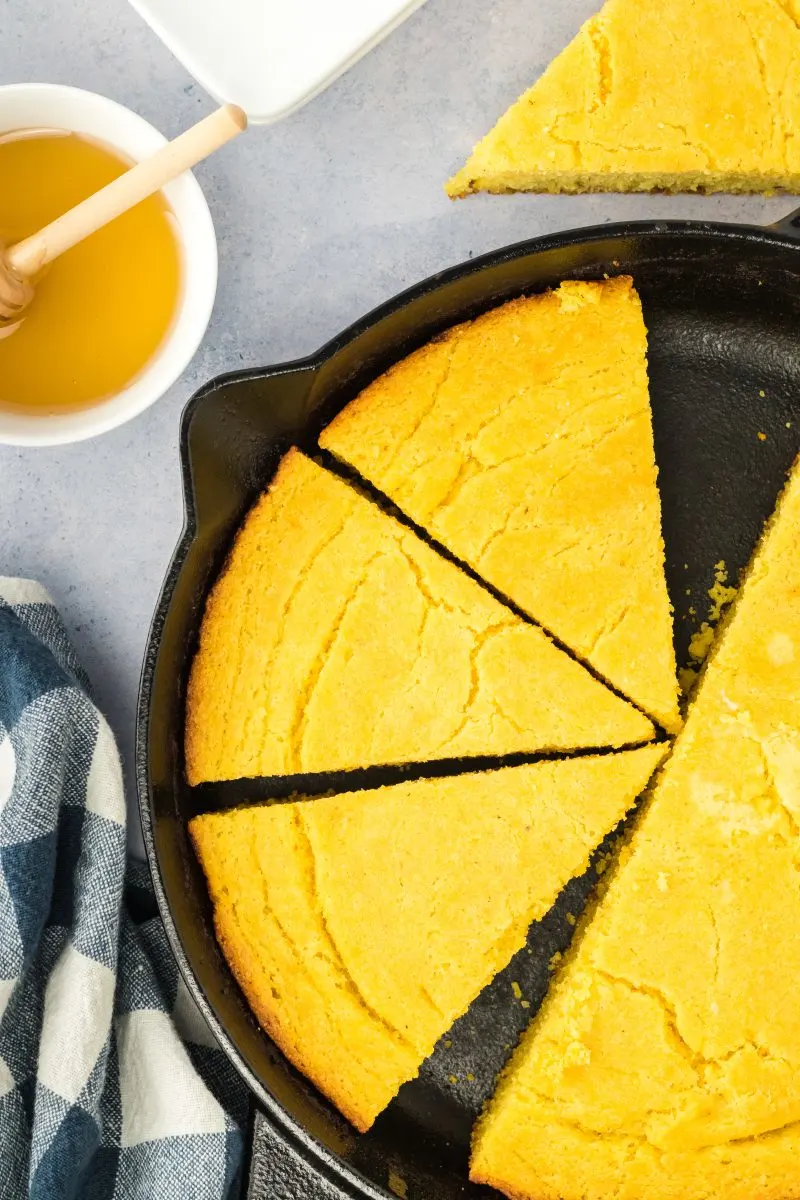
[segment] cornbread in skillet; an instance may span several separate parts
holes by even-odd
[[[680,726],[671,615],[664,574],[664,552],[646,367],[646,332],[639,298],[628,277],[593,283],[569,282],[552,292],[512,302],[456,328],[404,360],[365,390],[324,432],[320,444],[353,466],[426,530],[578,654],[671,732]]]
[[[699,1200],[792,1200],[800,1195],[800,651],[800,474],[794,473],[709,666],[681,735],[604,899],[514,1059],[475,1135],[472,1176],[520,1200]]]
[[[800,191],[800,3],[795,0],[608,0],[535,84],[501,118],[446,187],[453,199],[475,192],[725,191],[744,192]]]
[[[343,481],[294,449],[283,459],[274,482],[249,515],[207,606],[188,690],[186,757],[189,782],[350,768],[403,761],[586,746],[616,746],[649,740],[652,724],[552,644],[542,631],[518,618],[469,577]]]
[[[663,744],[631,751],[404,783],[375,790],[203,815],[190,822],[190,833],[209,883],[218,938],[231,968],[261,1024],[295,1064],[362,1130],[369,1127],[403,1082],[411,1078],[458,1015],[524,943],[529,924],[547,911],[566,882],[586,868],[591,851],[630,808],[665,752]]]

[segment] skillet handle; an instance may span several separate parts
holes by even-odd
[[[773,231],[787,235],[794,238],[800,239],[800,209],[797,209],[768,227]]]
[[[337,1200],[350,1200],[351,1193],[340,1189],[318,1171],[286,1140],[282,1137],[264,1114],[255,1106],[252,1133],[252,1143],[248,1182],[245,1200]]]

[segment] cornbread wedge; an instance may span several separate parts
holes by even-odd
[[[800,971],[800,557],[800,474],[795,471],[706,673],[686,725],[605,897],[514,1059],[475,1136],[471,1177],[501,1189],[517,1200],[698,1200],[792,1200],[800,1195],[800,1015],[796,996]]]
[[[649,740],[652,724],[557,648],[539,629],[519,619],[469,577],[343,481],[294,449],[285,457],[270,488],[250,514],[208,602],[188,688],[186,758],[189,782],[340,769],[443,757],[628,744]]]
[[[404,360],[360,394],[323,433],[320,444],[358,469],[414,520],[555,635],[672,733],[680,727],[671,615],[664,574],[664,552],[646,368],[646,332],[639,298],[628,277],[593,283],[567,282],[555,291],[512,302],[456,328]]]
[[[629,810],[666,750],[663,744],[625,752],[405,783],[372,791],[203,815],[190,822],[191,835],[209,884],[218,939],[232,969],[261,1024],[296,1065],[362,1130],[369,1127],[403,1082],[411,1078],[455,1019],[524,943],[530,923],[544,915],[568,880],[585,870],[592,850]]]
[[[474,192],[630,192],[653,191],[800,192],[800,3],[796,0],[611,0],[585,24],[573,41],[476,147],[465,166],[446,184],[453,199]]]

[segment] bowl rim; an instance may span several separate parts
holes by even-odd
[[[80,442],[118,428],[150,407],[178,380],[196,353],[208,327],[216,295],[218,276],[218,247],[212,217],[202,189],[192,172],[186,172],[164,189],[178,227],[184,283],[174,318],[159,348],[134,379],[123,390],[91,407],[64,413],[33,415],[0,409],[0,444],[20,446],[55,446]],[[4,126],[3,105],[16,99],[25,103],[61,106],[69,116],[63,126],[88,133],[135,160],[159,149],[169,140],[157,128],[133,110],[105,95],[69,85],[28,82],[0,86],[0,131]],[[86,122],[94,126],[92,131],[83,127]]]

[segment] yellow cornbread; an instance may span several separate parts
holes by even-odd
[[[630,744],[650,739],[652,724],[563,653],[539,629],[519,619],[480,586],[342,480],[293,449],[284,457],[273,483],[249,515],[208,602],[188,688],[186,750],[189,782],[352,768],[376,764],[456,756]]]
[[[404,1081],[414,1077],[435,1043],[524,942],[529,925],[547,911],[564,885],[586,868],[592,850],[631,807],[666,750],[658,745],[625,752],[405,783],[376,790],[199,816],[190,822],[190,832],[208,880],[218,939],[246,998],[270,1036],[359,1129],[367,1129]]]
[[[800,969],[800,528],[800,474],[795,472],[703,678],[685,727],[603,901],[523,1042],[476,1132],[471,1176],[521,1200],[790,1200],[800,1196],[800,1014],[797,998]]]
[[[710,191],[747,192],[800,191],[800,2],[793,0],[608,0],[534,85],[501,118],[446,187],[452,198],[473,192]]]
[[[320,444],[353,465],[413,519],[577,653],[671,732],[680,727],[671,615],[664,574],[664,552],[646,368],[646,333],[639,298],[628,277],[593,283],[567,282],[553,292],[512,302],[454,329],[405,359],[361,393],[324,432]]]

